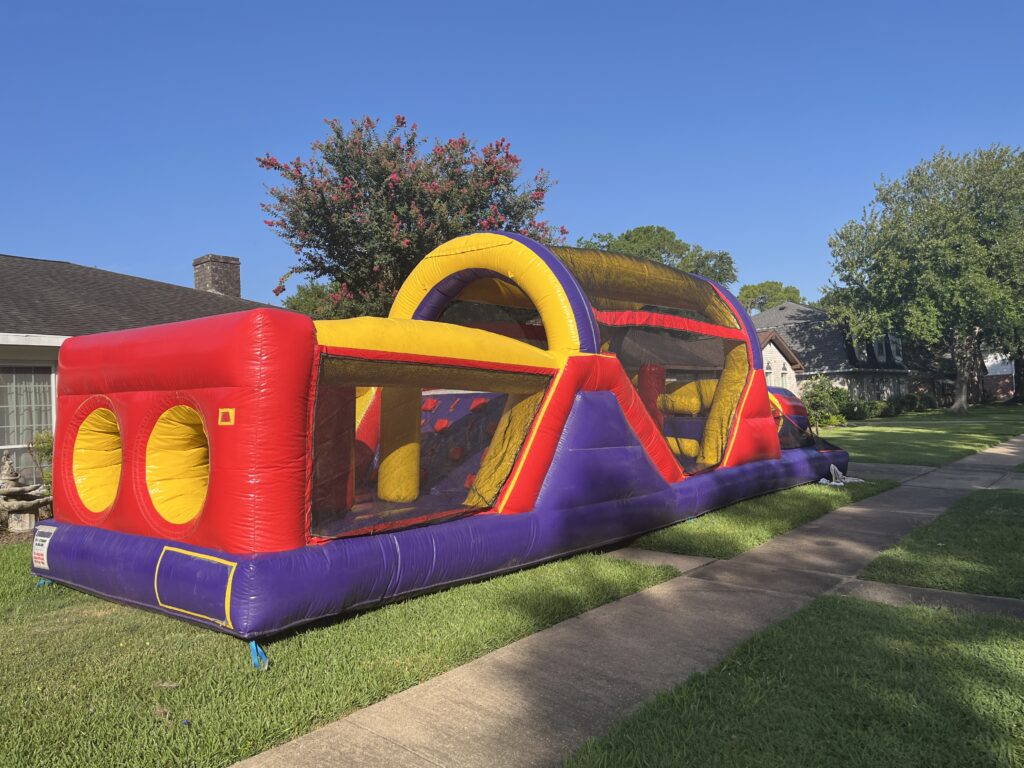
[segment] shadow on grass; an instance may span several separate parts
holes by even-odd
[[[677,571],[591,555],[583,555],[473,584],[463,585],[295,631],[267,644],[273,666],[264,674],[251,670],[244,642],[167,617],[103,601],[59,586],[35,590],[27,573],[29,545],[0,547],[0,642],[5,650],[0,676],[0,707],[8,716],[0,736],[0,765],[227,765],[299,735],[541,629],[674,576]]]
[[[939,466],[993,446],[1006,439],[1024,433],[1024,407],[1016,406],[976,406],[965,416],[944,413],[940,416],[929,414],[909,414],[895,418],[870,420],[846,427],[821,429],[822,436],[840,445],[849,452],[853,462],[897,463]]]
[[[957,502],[940,518],[914,531],[892,548],[882,553],[865,569],[864,578],[899,584],[1015,598],[1024,598],[1024,494],[1021,490],[981,490],[973,493]]]
[[[759,768],[829,765],[837,768],[869,766],[1014,766],[1024,761],[1021,727],[1024,713],[1024,622],[988,616],[970,616],[918,607],[894,608],[846,598],[824,598],[744,644],[714,669],[657,698],[601,739],[591,741],[567,762],[571,766],[748,766]]]
[[[633,541],[632,546],[679,554],[723,558],[730,558],[839,508],[896,487],[897,483],[885,480],[836,487],[808,484],[746,500],[643,536]]]

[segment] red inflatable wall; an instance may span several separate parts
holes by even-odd
[[[69,339],[60,350],[58,380],[58,420],[55,432],[54,511],[57,520],[135,534],[159,537],[233,553],[280,551],[306,544],[307,449],[310,387],[315,355],[315,330],[310,318],[281,310],[260,309],[198,320]],[[169,522],[156,511],[147,482],[147,444],[158,420],[171,406],[185,405],[199,412],[208,441],[209,480],[201,510],[193,520],[180,524]],[[92,512],[82,500],[73,472],[75,440],[82,422],[97,408],[108,408],[116,415],[122,443],[121,474],[116,496],[108,509]]]
[[[776,423],[771,413],[765,376],[762,369],[753,369],[732,427],[733,431],[730,443],[721,466],[731,467],[754,461],[780,458],[781,452]]]

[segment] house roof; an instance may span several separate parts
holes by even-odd
[[[788,301],[753,316],[752,321],[758,331],[774,331],[786,342],[803,364],[805,373],[876,370],[905,371],[905,366],[893,362],[881,363],[876,359],[872,346],[868,344],[867,359],[860,361],[856,359],[844,333],[839,329],[828,323],[828,314],[822,310],[799,303]]]
[[[827,324],[827,315],[824,311],[798,303],[788,301],[753,316],[752,321],[759,331],[775,331],[788,345],[801,361],[806,372],[849,370],[854,368],[850,361],[845,337],[840,330]]]
[[[0,306],[0,333],[74,336],[184,320],[251,309],[267,305],[246,300],[66,262],[5,255],[0,255]]]
[[[774,330],[767,330],[763,331],[758,331],[758,337],[762,350],[770,343],[775,345],[793,370],[797,372],[803,372],[803,366],[801,361],[792,349],[778,332]]]
[[[822,322],[827,320],[827,313],[822,310],[802,304],[790,301],[786,301],[774,307],[765,310],[753,316],[755,327],[760,330],[780,327],[799,323],[814,322]]]

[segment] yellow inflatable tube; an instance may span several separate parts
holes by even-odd
[[[466,269],[486,269],[505,277],[521,289],[539,313],[546,332],[550,352],[563,361],[568,355],[580,352],[580,334],[570,302],[561,283],[541,257],[520,242],[500,234],[477,233],[452,240],[436,248],[417,265],[403,284],[393,303],[389,318],[398,319],[411,319],[426,296],[445,279]]]
[[[386,354],[429,356],[497,365],[553,371],[560,367],[562,361],[556,355],[512,338],[482,330],[439,322],[389,318],[361,317],[352,319],[319,321],[315,323],[318,344],[329,347],[368,350]]]

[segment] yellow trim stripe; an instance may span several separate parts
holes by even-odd
[[[721,461],[721,465],[725,465],[729,460],[735,444],[735,436],[738,429],[747,399],[752,388],[753,378],[756,369],[751,369],[748,374],[743,393],[739,406],[734,413],[732,426],[731,426],[728,438],[728,442],[725,453]]]
[[[784,411],[780,402],[774,394],[769,391],[769,401],[770,405],[775,407],[775,408],[780,414],[784,414]],[[781,433],[781,430],[784,422],[780,419],[777,429],[777,431]]]
[[[164,546],[158,558],[154,573],[154,591],[158,605],[162,608],[199,618],[232,628],[230,607],[233,584],[233,579],[238,563],[211,555],[191,551],[177,547],[169,546]],[[215,562],[229,567],[228,579],[225,591],[225,603],[224,620],[184,609],[163,602],[160,597],[158,587],[158,575],[164,555],[168,551],[204,560]]]

